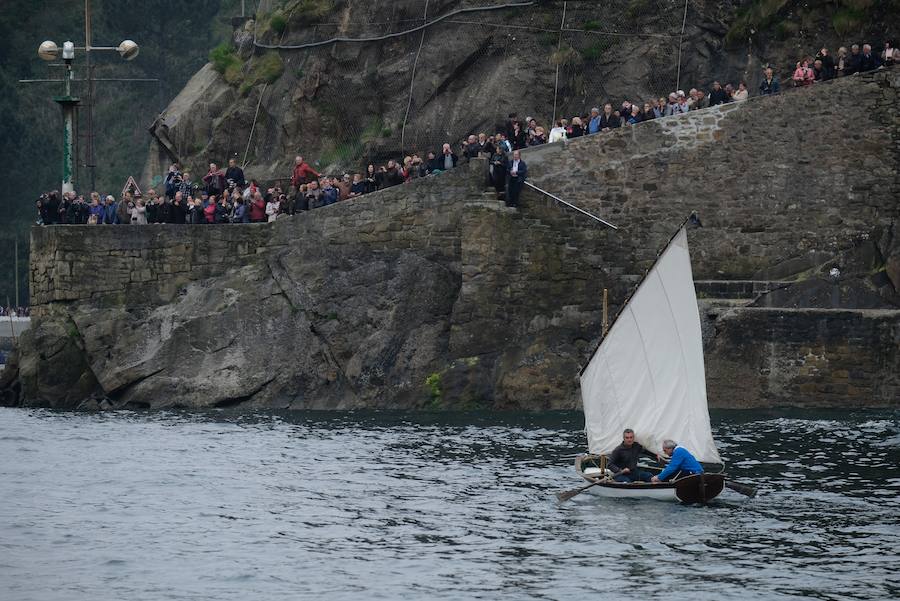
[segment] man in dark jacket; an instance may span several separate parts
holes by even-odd
[[[610,455],[608,467],[615,475],[614,480],[618,482],[628,483],[637,481],[650,482],[653,474],[638,469],[638,461],[641,455],[655,457],[643,448],[639,443],[635,442],[635,435],[633,430],[626,428],[623,432],[623,441]]]
[[[868,44],[864,44],[859,60],[858,72],[865,72],[877,69],[880,65],[880,60],[878,56],[872,53],[872,47]]]
[[[710,91],[709,98],[709,106],[715,106],[721,104],[727,103],[729,100],[726,90],[722,88],[720,82],[714,81],[712,90]]]
[[[778,94],[780,90],[780,85],[778,81],[774,76],[773,68],[769,67],[766,67],[765,72],[765,76],[759,87],[760,95],[769,95]]]
[[[228,167],[225,173],[226,180],[229,184],[233,183],[239,187],[244,188],[246,184],[244,173],[242,169],[237,166],[236,160],[233,158],[229,160]]]
[[[515,150],[511,159],[507,165],[507,187],[506,202],[507,206],[514,207],[518,206],[520,194],[527,177],[527,165],[521,159],[519,150]]]
[[[609,103],[605,103],[603,113],[600,117],[599,127],[601,132],[609,131],[612,129],[620,127],[621,122],[618,116],[615,115],[612,109],[612,105]]]

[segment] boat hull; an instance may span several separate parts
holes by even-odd
[[[672,481],[652,484],[643,482],[623,483],[605,479],[585,473],[585,456],[581,456],[576,459],[576,469],[581,477],[594,485],[586,490],[596,496],[611,498],[629,498],[668,501],[677,501],[688,504],[707,503],[719,495],[724,488],[726,476],[722,473],[707,473],[685,476]],[[646,466],[647,471],[659,473],[659,469]]]

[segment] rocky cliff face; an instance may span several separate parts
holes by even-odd
[[[155,138],[144,177],[147,182],[165,172],[168,162],[176,159],[203,174],[209,161],[222,162],[235,155],[251,175],[269,181],[287,176],[298,151],[322,168],[362,170],[365,164],[438,149],[443,141],[455,143],[468,133],[493,130],[513,110],[522,118],[533,114],[546,126],[554,116],[572,117],[601,102],[656,98],[680,87],[709,86],[714,78],[736,83],[743,78],[755,91],[764,64],[775,63],[781,76],[788,78],[796,60],[826,44],[833,49],[853,39],[879,39],[897,23],[897,14],[871,2],[852,31],[837,33],[827,12],[835,7],[825,2],[689,2],[687,14],[682,0],[626,0],[596,3],[514,0],[264,0],[253,19],[237,26],[233,48],[220,51],[215,62],[200,70],[152,127]],[[297,46],[334,38],[374,39],[365,43],[344,42],[303,48]],[[459,13],[455,11],[508,5],[508,9]],[[385,38],[436,21],[423,31]]]
[[[476,161],[448,173],[261,226],[36,227],[32,234],[33,328],[22,338],[17,370],[5,373],[8,403],[74,407],[90,395],[105,396],[118,406],[222,406],[320,408],[387,407],[571,408],[578,405],[577,373],[600,336],[602,289],[609,288],[614,311],[686,215],[696,209],[705,227],[689,233],[705,322],[710,400],[716,406],[895,404],[900,395],[900,323],[895,222],[898,216],[898,73],[895,69],[768,98],[711,109],[525,152],[534,183],[620,226],[613,232],[528,190],[518,211],[505,208],[483,192],[484,166]]]

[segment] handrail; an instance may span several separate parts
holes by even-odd
[[[579,212],[615,230],[619,229],[618,227],[580,208],[575,205],[560,198],[525,180],[525,184],[535,190],[549,197],[558,202]]]

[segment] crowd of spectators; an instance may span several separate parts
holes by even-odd
[[[30,317],[30,310],[26,305],[25,307],[19,306],[18,307],[8,306],[6,307],[0,306],[0,317],[8,318],[9,317]]]
[[[322,175],[300,156],[296,157],[287,190],[275,185],[263,187],[256,179],[248,179],[233,158],[224,170],[212,162],[206,174],[198,179],[175,163],[169,168],[161,194],[151,188],[145,196],[126,191],[118,199],[92,192],[87,199],[74,193],[50,192],[37,200],[38,224],[195,224],[258,223],[272,221],[281,216],[315,209],[453,169],[461,161],[479,157],[487,159],[487,180],[501,198],[509,199],[509,192],[518,186],[509,178],[514,163],[518,168],[520,158],[513,152],[530,147],[567,140],[726,103],[746,101],[751,94],[744,80],[733,84],[714,81],[708,90],[694,88],[674,91],[664,97],[623,101],[617,107],[610,102],[591,109],[590,113],[556,121],[546,126],[533,117],[520,118],[513,112],[492,136],[484,133],[469,135],[454,148],[450,143],[444,143],[440,151],[408,155],[401,160],[390,160],[380,167],[370,163],[363,172]],[[842,46],[834,57],[824,46],[813,56],[804,56],[797,62],[789,81],[794,87],[804,87],[823,81],[873,70],[900,62],[900,51],[888,41],[880,54],[874,52],[869,44],[853,44],[849,51]],[[783,86],[772,66],[766,66],[757,93],[762,96],[781,93]]]

